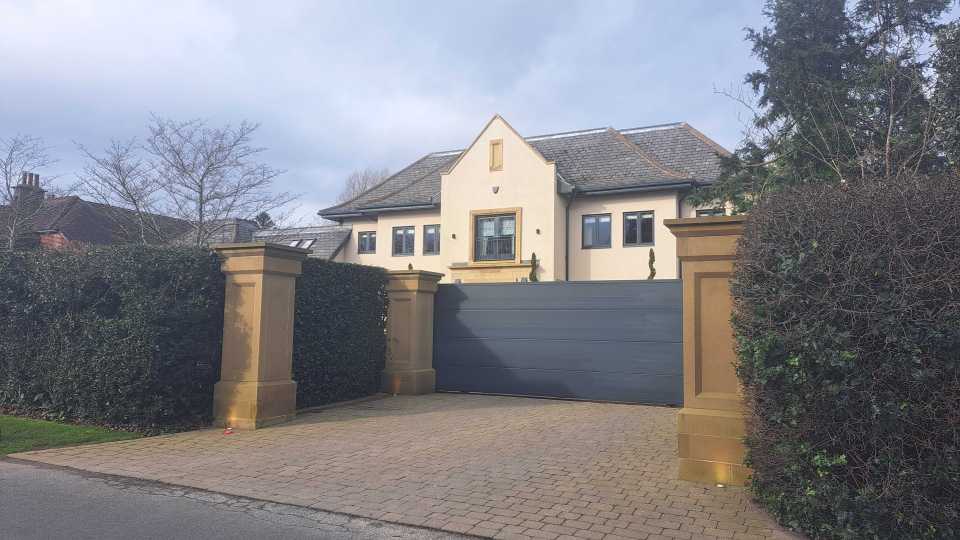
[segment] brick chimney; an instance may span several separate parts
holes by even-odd
[[[37,210],[43,202],[45,191],[40,186],[40,175],[30,172],[23,172],[21,178],[21,183],[14,187],[13,204],[18,210],[24,214],[28,214]]]

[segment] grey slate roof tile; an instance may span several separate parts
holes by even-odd
[[[559,176],[582,191],[593,191],[634,187],[684,181],[711,182],[720,174],[720,156],[729,153],[724,149],[685,123],[618,130],[605,128],[525,138],[547,160],[555,162]],[[362,211],[375,211],[382,208],[439,204],[440,177],[460,155],[460,150],[429,154],[352,200],[320,211],[320,215],[332,216]]]
[[[308,249],[312,250],[309,256],[330,260],[336,255],[351,235],[352,227],[346,226],[331,225],[326,226],[280,229],[269,229],[257,231],[253,234],[253,240],[289,245],[292,241],[309,240],[315,240]]]
[[[623,135],[636,144],[643,150],[668,167],[681,171],[697,180],[708,182],[717,178],[720,173],[720,160],[717,155],[729,155],[729,152],[686,123],[676,125],[648,127],[622,131]]]

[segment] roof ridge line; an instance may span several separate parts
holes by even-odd
[[[674,122],[620,129],[611,127],[603,127],[559,132],[523,137],[526,142],[541,140],[551,138],[559,138],[598,133],[602,133],[609,129],[625,134],[630,133],[637,133],[662,129],[668,129],[681,127],[689,125],[685,121]],[[463,152],[466,149],[457,149],[431,152],[430,156],[438,156],[455,155]]]
[[[601,133],[608,129],[612,129],[609,127],[602,127],[598,128],[594,128],[552,133],[523,137],[527,142],[552,138],[560,138],[597,133]]]
[[[684,121],[675,122],[658,124],[628,128],[618,129],[617,131],[623,134],[641,133],[644,132],[678,128],[688,124]]]
[[[454,150],[448,150],[433,152],[427,155],[431,156],[435,156],[439,157],[457,155],[465,151],[465,149],[458,149]]]
[[[612,128],[608,129],[614,133],[616,138],[621,141],[647,162],[671,176],[685,179],[690,178],[690,175],[681,173],[681,172],[667,166],[656,159],[648,155],[645,151],[619,131]]]
[[[681,122],[682,126],[694,136],[709,146],[713,147],[721,156],[729,157],[733,155],[731,152],[715,141],[703,133],[686,122]]]

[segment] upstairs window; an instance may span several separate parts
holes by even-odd
[[[515,260],[516,214],[506,214],[504,215],[495,215],[477,216],[475,223],[475,261]]]
[[[393,256],[410,256],[414,255],[415,227],[411,226],[393,227]]]
[[[490,171],[500,171],[503,167],[503,144],[502,140],[499,139],[490,141]]]
[[[367,232],[359,232],[358,237],[358,253],[363,254],[371,254],[376,252],[376,231],[369,231]]]
[[[586,249],[607,248],[611,247],[611,214],[596,214],[594,215],[584,215],[582,219],[582,247]]]
[[[705,217],[724,216],[726,211],[722,208],[711,208],[709,209],[700,209],[696,210],[696,217]]]
[[[440,253],[440,225],[425,225],[424,228],[423,251],[424,255],[435,255]]]
[[[641,246],[654,244],[654,213],[651,211],[636,212],[624,213],[624,246]]]

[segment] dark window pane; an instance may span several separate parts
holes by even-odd
[[[397,229],[395,233],[394,246],[393,250],[395,254],[399,254],[403,252],[403,234],[402,230]]]
[[[643,214],[641,217],[641,235],[640,233],[642,243],[654,243],[653,230],[653,214]]]
[[[638,222],[637,215],[633,214],[624,214],[625,224],[625,230],[624,243],[629,245],[638,243]]]
[[[654,216],[653,212],[631,212],[624,214],[624,245],[644,245],[653,243],[653,226]]]
[[[434,254],[439,253],[439,225],[429,225],[424,227],[424,253]]]
[[[513,236],[515,233],[515,218],[512,216],[506,216],[498,218],[498,227],[497,227],[499,236]]]
[[[597,243],[598,246],[610,246],[611,242],[611,216],[600,216],[598,220],[597,234],[598,232]]]

